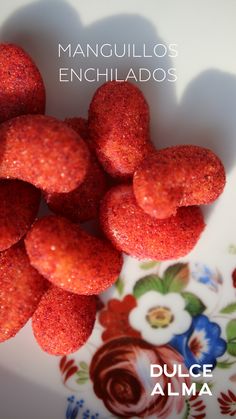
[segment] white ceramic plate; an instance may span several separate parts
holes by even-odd
[[[207,226],[197,246],[185,259],[158,264],[126,257],[119,283],[102,297],[104,306],[99,313],[94,332],[86,346],[74,355],[61,359],[44,354],[33,339],[30,322],[14,339],[0,345],[0,419],[61,419],[125,417],[173,418],[224,418],[236,415],[236,281],[232,276],[236,263],[236,117],[236,66],[235,53],[236,37],[235,22],[236,4],[234,0],[189,1],[153,0],[124,0],[50,1],[43,0],[37,2],[14,0],[0,5],[0,36],[2,41],[16,42],[25,48],[34,58],[42,72],[47,87],[48,101],[47,112],[61,118],[78,115],[86,116],[88,106],[97,83],[58,83],[58,67],[117,67],[122,75],[132,66],[137,71],[141,66],[153,70],[160,67],[167,71],[171,66],[177,69],[176,83],[151,81],[139,84],[150,104],[152,121],[152,138],[158,147],[181,143],[194,143],[209,147],[221,157],[227,170],[227,184],[221,199],[204,210]],[[210,383],[213,396],[182,398],[171,396],[163,401],[148,398],[151,386],[149,375],[150,363],[184,362],[188,365],[196,359],[200,362],[216,364]],[[137,48],[158,44],[177,44],[178,57],[118,59],[114,58],[82,59],[57,58],[57,47],[59,42],[63,44],[134,43]],[[151,274],[154,288],[168,275],[173,277],[165,295],[149,290]],[[153,298],[157,300],[158,311],[153,310]],[[174,388],[179,389],[180,379],[176,378]],[[157,328],[150,327],[155,323]]]

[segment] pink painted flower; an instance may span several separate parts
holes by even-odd
[[[95,393],[98,398],[102,399],[107,409],[113,414],[122,418],[143,417],[148,417],[155,414],[159,418],[169,418],[171,413],[179,413],[182,411],[185,401],[184,397],[168,397],[167,390],[168,383],[171,383],[171,390],[181,394],[182,384],[185,381],[189,386],[189,379],[176,376],[169,378],[163,375],[159,378],[154,378],[150,377],[150,364],[166,365],[171,372],[173,364],[182,364],[184,372],[188,372],[183,365],[183,359],[179,353],[168,346],[162,346],[156,347],[139,338],[125,337],[121,337],[107,342],[95,353],[90,366],[90,376],[93,383]],[[165,394],[164,396],[159,394],[151,395],[153,389],[158,379]]]

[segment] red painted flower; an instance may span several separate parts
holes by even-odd
[[[64,384],[78,371],[78,367],[76,366],[75,361],[74,359],[68,359],[68,357],[67,356],[63,356],[60,360],[59,365],[60,369],[63,379]]]
[[[192,395],[187,402],[188,408],[189,410],[188,415],[188,419],[203,419],[206,417],[206,413],[205,412],[206,406],[203,400],[202,399],[198,399],[198,395],[192,396],[194,395]]]
[[[236,268],[235,268],[232,273],[232,277],[233,287],[236,288]]]
[[[90,367],[90,377],[93,383],[95,393],[103,402],[106,407],[112,414],[121,418],[131,418],[136,417],[145,418],[154,415],[160,419],[165,419],[177,416],[182,410],[184,406],[185,400],[184,396],[174,397],[168,397],[168,385],[170,384],[173,391],[181,394],[181,389],[184,381],[189,387],[190,383],[189,378],[184,378],[176,376],[170,378],[163,375],[158,379],[150,376],[150,364],[167,365],[168,370],[172,369],[174,364],[181,364],[185,374],[187,371],[183,364],[184,362],[182,356],[176,351],[168,346],[162,346],[156,347],[141,339],[129,337],[122,337],[108,341],[99,348],[93,357]],[[156,394],[151,397],[151,392],[158,380],[164,392],[164,395]],[[192,416],[192,418],[197,418],[197,416]]]
[[[102,334],[103,342],[119,336],[124,336],[141,337],[140,333],[132,328],[129,323],[129,314],[132,309],[136,306],[136,299],[131,295],[126,295],[123,300],[111,299],[108,303],[106,308],[102,310],[99,314],[99,318],[100,324],[106,329]]]
[[[218,400],[220,408],[222,414],[232,416],[236,416],[236,395],[230,390],[229,389],[227,393],[220,392],[220,398],[219,396]]]

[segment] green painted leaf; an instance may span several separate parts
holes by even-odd
[[[182,292],[181,294],[184,299],[186,304],[185,309],[189,312],[191,316],[195,316],[200,314],[203,313],[206,308],[206,307],[202,301],[201,302],[200,298],[193,294],[189,292]]]
[[[204,384],[204,382],[195,382],[196,386],[196,390],[199,392]],[[211,381],[207,382],[209,388],[212,389],[214,386],[214,382],[209,382]]]
[[[228,342],[227,345],[227,352],[231,355],[235,357],[236,357],[236,340],[233,342]]]
[[[115,286],[120,296],[121,295],[122,295],[124,291],[125,284],[123,279],[120,277],[119,276],[116,282],[115,281]]]
[[[236,357],[236,319],[233,319],[229,321],[226,327],[227,345],[227,352],[231,355],[235,357]]]
[[[163,281],[157,276],[159,275],[152,274],[154,275],[149,275],[142,278],[138,280],[134,286],[133,291],[134,296],[137,298],[141,297],[141,296],[147,292],[152,290],[156,291],[160,293],[163,293]]]
[[[230,244],[228,248],[228,252],[231,254],[236,254],[236,245],[234,244]]]
[[[226,331],[227,341],[230,342],[236,342],[236,319],[233,319],[229,321],[226,327]]]
[[[78,378],[76,381],[76,383],[81,385],[86,383],[88,380],[88,378],[85,378],[81,379],[83,378]]]
[[[218,361],[216,366],[221,369],[230,369],[232,365],[234,365],[236,362],[236,361],[232,361],[226,360],[225,361],[221,361],[221,362]]]
[[[89,369],[89,368],[86,362],[82,361],[79,363],[79,367],[83,370],[88,371]]]
[[[144,262],[139,265],[141,269],[146,270],[151,269],[160,264],[160,262],[156,261],[146,261],[148,262]]]
[[[236,311],[236,303],[232,303],[228,305],[222,309],[221,309],[220,313],[224,314],[228,314],[232,313]]]
[[[187,285],[189,281],[189,268],[188,264],[181,263],[177,263],[167,268],[165,272],[164,273],[163,279],[164,283],[164,288],[165,292],[179,292],[183,290]]]
[[[187,400],[185,400],[185,408],[184,413],[182,417],[182,419],[188,419],[189,417],[190,410],[189,401]]]
[[[88,371],[83,370],[78,370],[80,371],[77,371],[76,375],[80,378],[84,379],[82,378],[88,378],[89,376],[89,375]]]

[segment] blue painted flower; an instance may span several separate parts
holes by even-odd
[[[86,409],[83,399],[77,400],[76,400],[74,395],[73,395],[67,398],[67,407],[66,411],[65,416],[66,419],[98,419],[99,417],[99,413],[93,413],[88,409]]]
[[[193,268],[192,271],[192,275],[193,277],[196,281],[205,285],[210,289],[215,292],[217,292],[219,287],[222,283],[222,278],[220,274],[217,270],[215,271],[212,270],[204,264],[196,263]]]
[[[75,400],[75,396],[71,395],[73,396],[68,397],[67,400],[68,403],[66,411],[66,419],[76,419],[81,408],[83,408],[84,402],[84,400],[83,399],[79,400]]]
[[[226,342],[220,336],[221,330],[218,324],[209,321],[208,317],[204,315],[201,315],[194,317],[190,329],[183,334],[174,336],[170,344],[183,355],[187,369],[193,364],[198,364],[202,366],[204,364],[212,364],[214,369],[216,362],[216,358],[222,356],[226,349]]]

